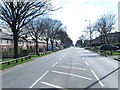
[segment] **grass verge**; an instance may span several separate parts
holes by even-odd
[[[102,53],[99,49],[96,49],[84,48],[93,52],[95,52],[102,55],[111,55],[110,52],[111,51],[106,51]],[[113,50],[112,55],[120,55],[120,52],[116,51],[114,51]]]
[[[57,51],[52,51],[51,53],[43,54],[39,56],[37,55],[31,55],[31,57],[33,57],[32,59],[28,59],[26,61],[25,57],[23,60],[19,59],[18,58],[18,63],[15,62],[17,61],[11,61],[9,66],[8,63],[2,64],[0,64],[0,70],[3,70],[8,68],[13,67],[17,65],[22,64],[29,61],[36,60],[34,59],[33,59],[35,57],[42,57],[48,55],[52,53],[57,52]],[[13,60],[11,59],[3,59],[5,60],[1,60],[4,61]],[[59,51],[61,50],[57,50]]]
[[[32,59],[27,59],[26,61],[24,58],[22,62],[20,58],[18,61],[18,63],[15,62],[17,61],[12,61],[9,66],[8,63],[2,64],[0,65],[1,69],[2,70],[15,66],[29,61],[34,60]]]
[[[52,53],[47,53],[49,54],[38,55],[40,56],[33,54],[35,55],[31,55],[31,57],[42,57],[50,54]]]

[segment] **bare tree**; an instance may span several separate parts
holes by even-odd
[[[45,27],[44,22],[43,24],[42,19],[36,19],[30,22],[25,26],[27,31],[27,33],[26,34],[30,36],[30,38],[31,36],[34,41],[35,41],[36,45],[36,55],[39,55],[39,50],[38,52],[39,46],[38,44],[42,37],[43,32],[44,34]]]
[[[100,33],[101,37],[101,42],[105,41],[103,42],[105,43],[106,41],[109,45],[110,44],[109,40],[107,34],[108,36],[108,32],[109,33],[115,28],[116,18],[115,20],[115,15],[111,13],[107,14],[102,15],[96,22],[95,25],[95,30],[96,30]]]
[[[85,31],[88,37],[90,42],[89,43],[90,47],[92,44],[91,39],[92,41],[94,30],[95,32],[94,25],[91,25],[91,24],[85,28],[84,33]]]
[[[30,2],[27,1],[29,0],[12,0],[11,2],[3,1],[1,5],[0,6],[0,19],[2,20],[10,26],[8,27],[10,27],[13,34],[14,42],[14,58],[17,58],[18,56],[18,42],[19,34],[21,33],[22,29],[23,25],[24,26],[32,20],[41,15],[49,13],[50,11],[54,11],[55,9],[53,10],[54,7],[52,5],[51,0],[40,0],[38,1],[34,0]]]
[[[104,37],[103,30],[104,29],[101,23],[102,22],[98,22],[98,20],[95,24],[94,28],[96,29],[94,30],[100,33],[101,41],[101,43],[105,43],[105,41]]]
[[[43,22],[46,28],[45,29],[42,37],[44,41],[45,39],[46,43],[46,49],[48,52],[48,48],[50,36],[50,26],[51,28],[50,24],[50,20],[52,19],[48,18],[44,18]]]
[[[61,43],[61,39],[63,37],[60,38],[61,35],[62,37],[62,32],[66,30],[67,28],[68,27],[64,26],[62,27],[57,30],[56,31],[55,39],[56,37],[55,41],[56,43],[56,47],[58,47],[58,42],[60,46]],[[63,34],[63,36],[64,36],[64,35]]]
[[[61,28],[61,29],[57,31],[57,39],[60,40],[62,46],[63,45],[64,47],[68,47],[73,45],[73,41],[71,39],[68,35],[66,31],[65,32],[66,27],[65,27]]]
[[[88,39],[87,36],[88,35],[83,34],[79,37],[79,41],[80,40],[82,45],[80,46],[85,46],[84,43],[84,41]],[[77,42],[76,43],[77,45]]]
[[[52,47],[52,51],[54,49],[53,46],[55,45],[53,45],[55,41],[57,38],[57,32],[62,26],[62,25],[61,21],[57,20],[53,20],[51,19],[50,25],[51,23],[50,27],[51,25],[50,30],[50,39]]]
[[[46,18],[45,20],[44,18],[44,23],[46,27],[46,29],[45,29],[43,37],[46,42],[47,46],[46,44],[47,48],[48,51],[48,44],[49,40],[50,40],[52,48],[53,51],[53,45],[55,41],[57,38],[57,31],[61,28],[62,24],[61,21],[52,19],[50,18]]]

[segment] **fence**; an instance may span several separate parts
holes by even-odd
[[[0,62],[0,64],[3,64],[8,63],[8,65],[10,65],[12,61],[16,61],[17,64],[19,60],[23,61],[24,60],[30,59],[31,57],[31,55],[27,55],[29,56],[26,56],[14,59],[6,61]]]
[[[26,60],[31,58],[31,55],[27,55],[29,56],[26,56],[14,59],[6,61],[0,62],[0,64],[4,64],[8,63],[8,65],[12,65],[11,64],[12,61],[16,61],[16,63],[18,63],[20,59],[20,61]],[[51,51],[45,51],[47,52],[42,52],[41,51],[40,56],[51,53]]]

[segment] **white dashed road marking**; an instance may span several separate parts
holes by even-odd
[[[71,64],[82,65],[78,63],[67,62],[59,62],[62,63]]]
[[[58,63],[57,61],[52,67],[55,67]]]
[[[88,66],[90,65],[85,61],[85,62],[87,65]]]
[[[87,70],[83,68],[74,67],[62,66],[58,65],[57,67],[69,68],[77,69],[82,70]]]
[[[34,82],[29,88],[31,88],[43,78],[48,72],[47,70],[43,75]]]
[[[91,68],[91,71],[100,84],[103,88],[104,85],[99,79],[93,70]]]
[[[63,60],[61,59],[63,58],[59,59],[59,61]]]
[[[57,71],[52,71],[52,72],[61,74],[66,75],[72,76],[85,79],[90,80],[91,80],[93,79],[82,76],[74,74],[68,73]]]
[[[64,88],[50,83],[44,82],[40,82],[43,84],[56,88]]]

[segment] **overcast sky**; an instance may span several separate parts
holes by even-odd
[[[53,11],[51,16],[50,14],[50,17],[60,20],[61,20],[64,25],[67,26],[67,32],[69,36],[73,41],[75,43],[83,33],[82,31],[83,31],[85,27],[89,24],[89,20],[90,20],[91,24],[93,23],[103,14],[111,12],[117,15],[116,16],[117,18],[118,14],[118,3],[120,0],[53,0],[53,5],[56,7],[60,7],[62,8],[54,12]],[[88,21],[84,21],[87,20],[88,20]]]
[[[52,13],[54,14],[50,16],[53,18],[58,19],[62,21],[65,26],[66,24],[67,28],[67,32],[68,34],[74,42],[75,44],[76,40],[78,40],[80,35],[82,34],[82,30],[90,23],[88,22],[90,20],[91,24],[95,22],[95,20],[97,20],[100,16],[101,15],[105,13],[112,12],[117,16],[118,12],[118,1],[120,0],[53,0],[54,5],[58,7],[62,7],[62,8]],[[87,21],[84,20],[89,20]]]

